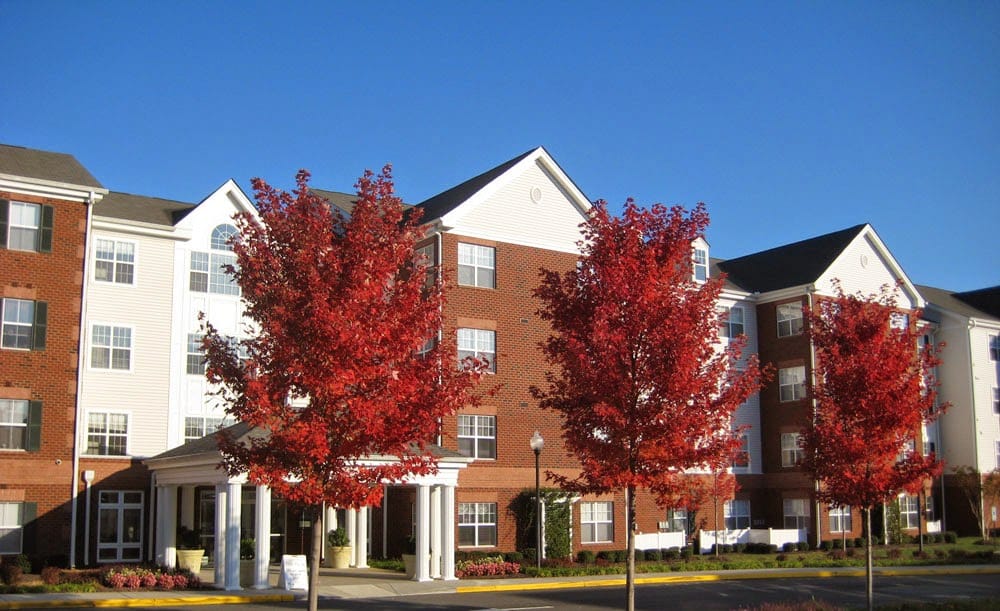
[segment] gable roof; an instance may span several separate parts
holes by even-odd
[[[73,185],[104,189],[102,184],[70,154],[52,152],[11,145],[0,144],[0,174],[37,179]]]
[[[95,216],[142,222],[154,224],[171,226],[192,211],[196,206],[195,204],[148,196],[139,195],[110,191],[95,209]]]
[[[811,283],[817,280],[851,242],[866,228],[868,224],[861,224],[842,230],[737,258],[720,261],[718,266],[734,284],[748,291],[762,293]]]
[[[922,297],[931,305],[943,310],[947,310],[968,318],[990,319],[1000,321],[1000,292],[1000,286],[961,293],[957,293],[944,289],[922,285],[915,285]]]
[[[324,190],[310,187],[310,192],[326,200],[341,210],[346,214],[351,214],[358,198],[357,194],[353,194],[341,192]]]
[[[956,298],[996,318],[1000,318],[1000,285],[992,287],[958,293],[954,294]]]
[[[423,210],[421,221],[425,223],[442,217],[466,201],[483,188],[503,174],[508,170],[538,149],[532,149],[485,172],[461,183],[416,205],[416,207]]]

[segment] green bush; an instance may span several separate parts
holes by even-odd
[[[582,564],[594,564],[596,559],[596,555],[593,551],[589,550],[581,550],[577,555],[577,561]]]
[[[944,542],[946,543],[953,544],[957,543],[958,538],[956,532],[952,531],[946,531],[944,534]]]
[[[511,552],[505,552],[503,555],[505,561],[510,562],[523,563],[525,559],[523,554],[521,552],[513,551]]]
[[[644,550],[644,561],[658,562],[662,560],[662,556],[660,550],[656,549],[649,550]]]
[[[858,548],[864,548],[866,544],[866,540],[862,537],[858,537],[854,539],[854,546]]]
[[[675,547],[663,550],[662,554],[663,560],[677,560],[680,556],[680,549]]]
[[[782,546],[782,552],[787,553],[797,551],[797,546],[796,542],[785,542]]]
[[[801,541],[797,543],[796,549],[799,551],[810,551],[811,547],[810,543],[807,541]]]
[[[691,547],[685,547],[680,550],[680,558],[684,560],[688,560],[692,557],[693,553]]]
[[[827,551],[827,552],[833,549],[833,542],[829,540],[823,540],[820,545],[820,549],[823,551]]]

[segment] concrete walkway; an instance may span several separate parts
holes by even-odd
[[[340,599],[379,598],[427,594],[558,589],[596,587],[616,587],[624,585],[624,575],[538,578],[513,577],[494,579],[416,582],[405,578],[401,573],[370,568],[341,570],[321,569],[318,594],[322,598]],[[89,608],[159,606],[188,607],[239,603],[278,602],[305,599],[305,591],[290,592],[274,588],[263,590],[246,590],[231,592],[216,590],[182,591],[109,591],[94,593],[8,594],[0,595],[0,609],[85,607]],[[864,569],[855,567],[812,569],[771,569],[727,571],[683,572],[655,574],[641,573],[637,575],[636,584],[689,583],[728,580],[807,578],[864,577]],[[1000,574],[1000,565],[950,565],[911,567],[876,567],[875,576],[903,576],[973,574]],[[205,582],[211,585],[212,573],[207,571],[202,576]],[[271,584],[277,583],[277,571],[272,571]]]

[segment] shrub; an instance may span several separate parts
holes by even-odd
[[[857,552],[858,551],[854,548],[848,548],[845,552],[846,556],[852,558],[856,556]]]
[[[636,549],[633,554],[635,562],[637,563],[645,560],[645,554],[644,550]]]
[[[0,577],[5,585],[14,586],[19,584],[22,580],[24,572],[20,565],[13,558],[5,557],[0,567]]]
[[[663,550],[663,556],[662,556],[664,560],[677,560],[680,556],[680,550],[675,547]]]
[[[521,569],[521,565],[517,563],[505,561],[501,555],[490,556],[477,560],[464,561],[456,565],[456,577],[464,577],[500,576],[520,573]]]
[[[855,546],[855,540],[852,538],[847,538],[843,540],[843,543],[846,548],[851,548]]]
[[[891,547],[887,552],[887,557],[891,559],[899,559],[902,555],[902,550],[895,547]]]
[[[797,543],[796,549],[799,551],[808,551],[812,548],[811,547],[810,543],[807,541],[801,541]]]
[[[680,558],[686,561],[691,559],[693,552],[691,547],[685,547],[680,550]]]
[[[662,560],[662,556],[660,550],[656,549],[649,550],[644,550],[644,557],[645,561],[658,562]]]
[[[615,562],[616,555],[614,551],[608,550],[602,550],[597,553],[597,558],[609,562]]]
[[[536,548],[525,548],[521,550],[523,557],[530,563],[534,563],[536,560]],[[456,555],[456,562],[460,561],[456,553]]]
[[[823,551],[830,551],[833,547],[833,542],[829,540],[823,540],[820,545],[820,549]]]
[[[839,539],[834,539],[836,540],[832,540],[832,548],[835,549],[844,549],[844,541],[843,541]]]
[[[510,562],[523,563],[524,557],[522,553],[515,551],[510,552],[506,552],[503,554],[504,560]]]
[[[944,534],[944,542],[951,544],[957,543],[957,533],[953,531],[946,531]]]
[[[846,555],[846,551],[839,549],[835,549],[829,553],[830,558],[834,560],[841,560],[845,559]]]
[[[931,556],[927,552],[918,550],[912,550],[912,555],[914,559],[927,559]]]
[[[797,550],[797,544],[794,542],[785,542],[782,546],[782,552],[787,553],[792,552]]]
[[[581,550],[577,555],[577,561],[582,564],[593,564],[596,559],[596,555],[593,551],[589,550]]]
[[[866,544],[865,539],[862,537],[858,537],[854,539],[854,546],[858,548],[864,548]]]
[[[781,553],[777,555],[775,559],[779,562],[783,562],[787,560],[787,556],[783,553]]]
[[[63,582],[62,569],[54,566],[49,566],[44,568],[43,568],[40,574],[42,582],[48,585],[57,585]]]
[[[943,559],[947,557],[948,553],[944,550],[940,549],[938,549],[934,551],[935,557],[939,559]]]
[[[736,553],[744,553],[746,549],[746,544],[744,543],[737,543],[733,545],[733,551]]]

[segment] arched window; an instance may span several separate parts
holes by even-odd
[[[229,239],[237,235],[237,230],[232,224],[221,224],[213,230],[211,238],[211,247],[213,250],[232,251],[233,249]]]

